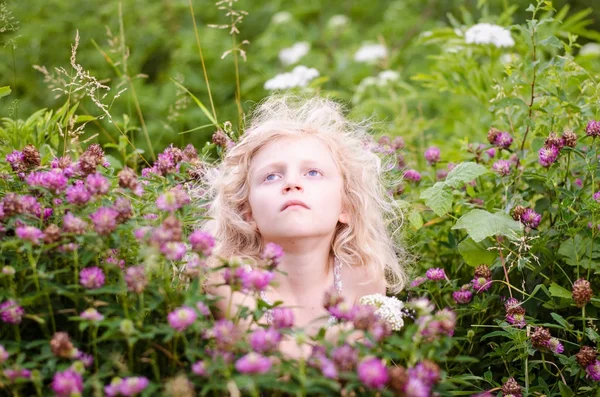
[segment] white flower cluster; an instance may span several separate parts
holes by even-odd
[[[510,31],[500,26],[487,23],[479,23],[469,28],[465,33],[465,42],[468,44],[492,44],[498,47],[511,47],[515,45],[515,43],[511,35]]]
[[[399,330],[404,326],[404,322],[403,318],[404,314],[402,310],[404,307],[404,303],[395,297],[390,297],[380,294],[374,294],[370,295],[366,295],[360,298],[360,304],[376,306],[378,308],[374,313],[383,319],[391,326],[393,330]]]
[[[282,11],[273,15],[271,20],[273,24],[283,24],[288,22],[292,20],[292,14],[286,11]]]
[[[302,65],[298,65],[290,72],[276,75],[275,77],[264,83],[264,88],[268,90],[283,90],[298,87],[305,87],[310,81],[319,76],[319,73],[316,69],[307,67]]]
[[[347,16],[341,14],[337,14],[332,16],[327,23],[327,26],[334,29],[336,28],[340,28],[348,24],[349,20]]]
[[[579,55],[584,56],[599,56],[600,54],[600,44],[596,43],[587,43],[581,47],[580,52],[579,50]]]
[[[388,53],[386,47],[380,44],[365,44],[356,52],[354,56],[354,60],[358,62],[373,63],[382,58],[386,57]]]
[[[298,42],[291,47],[283,49],[280,51],[278,56],[283,65],[291,65],[296,63],[309,52],[310,48],[310,44],[307,42]]]

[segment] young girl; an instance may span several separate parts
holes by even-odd
[[[272,287],[260,295],[268,303],[279,301],[293,310],[296,326],[313,330],[327,324],[329,316],[323,307],[323,296],[328,289],[335,288],[349,303],[357,302],[363,295],[397,293],[403,286],[407,277],[403,268],[404,252],[394,244],[386,225],[399,216],[392,199],[382,184],[383,167],[380,158],[368,148],[372,140],[362,125],[350,123],[343,115],[339,105],[330,100],[316,97],[308,99],[285,96],[269,98],[258,106],[245,133],[237,144],[228,151],[218,169],[208,174],[210,205],[207,215],[213,219],[204,227],[213,233],[217,242],[214,253],[221,258],[240,257],[256,261],[267,243],[275,243],[283,248],[284,254],[279,269],[287,275],[276,273]],[[208,292],[224,297],[219,302],[220,316],[224,315],[231,291],[218,274],[207,285]],[[243,304],[253,309],[256,304],[240,293],[234,293],[234,304]],[[268,311],[263,319],[268,324],[272,319]]]

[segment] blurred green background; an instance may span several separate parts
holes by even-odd
[[[434,142],[454,136],[457,140],[483,133],[480,126],[492,122],[485,90],[478,94],[467,83],[446,77],[449,86],[437,83],[434,75],[447,72],[443,57],[449,45],[459,37],[452,31],[458,27],[467,28],[478,22],[488,22],[507,27],[524,22],[530,15],[526,10],[530,0],[508,1],[409,0],[295,1],[259,1],[215,2],[194,0],[192,3],[218,123],[231,122],[234,132],[241,127],[236,98],[236,69],[232,52],[222,60],[222,54],[232,48],[232,36],[228,30],[208,26],[229,24],[231,20],[223,6],[245,11],[235,39],[245,52],[246,62],[238,51],[241,108],[246,114],[255,103],[269,94],[263,84],[278,73],[289,72],[296,65],[283,65],[277,56],[281,50],[301,41],[310,42],[310,51],[296,63],[319,70],[320,76],[307,90],[322,90],[346,103],[355,117],[371,117],[380,122],[376,127],[391,135],[403,135]],[[72,74],[69,59],[77,30],[80,36],[76,62],[111,89],[104,103],[123,87],[128,89],[111,104],[110,112],[115,123],[128,132],[137,147],[149,150],[143,131],[145,125],[155,154],[171,143],[203,145],[216,129],[196,104],[171,79],[178,81],[195,95],[210,111],[211,107],[195,35],[190,3],[184,0],[131,1],[93,0],[75,2],[60,0],[5,1],[0,22],[0,37],[2,56],[0,64],[0,86],[10,86],[13,92],[0,100],[0,117],[24,118],[40,108],[60,108],[68,98],[53,90],[34,65],[45,66],[51,74],[57,66]],[[600,2],[596,0],[553,1],[554,8],[564,16],[558,35],[576,34],[580,45],[600,41]],[[372,64],[354,61],[354,54],[365,42],[382,43],[388,48],[388,57]],[[96,139],[103,143],[115,141],[120,133],[105,119],[86,126],[85,136],[98,135]],[[400,79],[389,86],[369,87],[363,81],[384,70],[398,71]],[[100,109],[86,98],[77,109],[78,114],[101,115]],[[486,54],[497,62],[501,54],[512,54],[512,49],[494,49]],[[591,71],[600,71],[598,56],[585,61]],[[489,73],[490,82],[505,70],[501,65]],[[528,44],[517,37],[517,47]]]

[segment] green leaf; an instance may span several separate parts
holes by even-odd
[[[465,229],[470,237],[477,243],[488,237],[499,235],[512,236],[514,232],[519,231],[521,227],[520,223],[516,222],[508,215],[502,212],[497,212],[493,214],[481,209],[475,209],[462,216],[451,229]]]
[[[413,210],[410,214],[408,218],[409,221],[412,227],[418,230],[423,226],[423,220],[421,215],[419,211],[415,210]]]
[[[600,336],[594,329],[587,327],[585,328],[585,332],[588,337],[592,342],[596,342],[600,337]]]
[[[425,204],[428,206],[440,217],[444,215],[451,209],[452,201],[452,193],[447,189],[444,182],[438,182],[432,187],[427,189],[421,193],[420,198],[425,200]]]
[[[549,288],[549,291],[552,296],[555,297],[563,298],[568,299],[572,299],[572,292],[559,285],[554,282],[553,282]]]
[[[10,86],[3,86],[1,87],[0,88],[0,98],[1,98],[10,94],[11,92]]]
[[[566,329],[571,329],[574,327],[566,321],[563,317],[556,313],[552,312],[551,315],[556,322]]]
[[[560,394],[563,397],[570,397],[574,395],[574,392],[565,384],[561,382],[558,383]]]
[[[539,43],[540,45],[555,48],[560,49],[563,47],[561,42],[557,37],[553,36],[550,36],[545,39],[540,41]]]
[[[485,242],[475,242],[472,238],[467,238],[458,245],[458,249],[464,260],[468,265],[473,266],[477,266],[483,263],[490,264],[496,259],[497,255],[497,251],[491,251],[487,249],[491,245]]]
[[[218,127],[218,124],[215,118],[208,110],[204,104],[194,95],[185,87],[181,84],[173,79],[170,80],[181,89],[188,93],[192,98],[197,105],[202,111],[208,119],[212,122],[215,127]]]
[[[123,168],[122,162],[118,159],[111,155],[105,155],[106,158],[112,167],[118,169]]]
[[[451,187],[458,188],[464,184],[471,181],[479,176],[489,172],[489,171],[485,166],[472,162],[463,162],[458,165],[449,172],[445,182],[446,185]]]
[[[76,123],[79,123],[92,121],[97,119],[98,118],[90,115],[77,115],[76,119]]]
[[[575,235],[562,243],[558,251],[558,254],[564,257],[564,261],[571,266],[576,266],[581,265],[585,267],[589,267],[589,257],[586,253],[587,253],[590,242],[589,238],[584,238],[579,235]],[[588,260],[582,260],[585,256]]]

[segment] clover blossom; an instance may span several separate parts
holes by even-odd
[[[188,306],[182,306],[169,313],[167,317],[170,326],[177,331],[182,332],[187,328],[194,323],[197,317],[195,310]]]
[[[357,371],[360,381],[368,387],[374,389],[383,389],[388,381],[389,378],[385,364],[381,359],[374,357],[372,358],[367,358],[363,360],[358,364]]]

